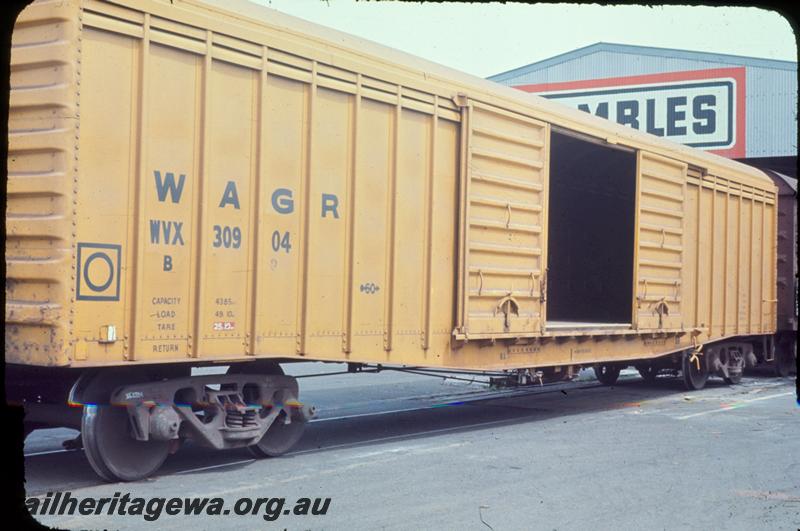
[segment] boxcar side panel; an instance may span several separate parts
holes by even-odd
[[[425,351],[425,361],[432,363],[442,362],[445,353],[449,352],[455,317],[455,309],[456,287],[454,279],[457,270],[456,257],[457,232],[453,229],[457,224],[458,160],[458,147],[460,143],[460,135],[459,124],[439,118],[436,122],[434,145],[435,156],[434,173],[432,189],[431,264],[431,278],[428,296],[430,329],[429,349]]]
[[[196,265],[196,234],[198,229],[197,206],[202,191],[199,185],[200,164],[198,126],[204,116],[200,98],[202,93],[202,61],[195,55],[155,43],[142,50],[142,41],[136,41],[142,55],[141,83],[147,87],[142,98],[140,162],[137,173],[139,184],[138,200],[131,215],[137,230],[136,237],[126,243],[137,246],[137,260],[130,265],[135,278],[135,323],[133,333],[132,355],[138,360],[159,360],[183,358],[191,354],[195,300],[194,287],[194,269]]]
[[[707,253],[708,287],[699,296],[700,300],[707,298],[709,305],[705,322],[700,314],[698,327],[707,327],[711,338],[763,333],[767,333],[774,328],[773,266],[775,257],[774,227],[775,193],[741,187],[720,176],[708,176],[703,179],[704,192],[710,196],[706,201],[707,209],[702,221],[707,225],[709,243]]]
[[[768,326],[762,332],[771,333],[777,329],[777,269],[776,269],[778,253],[777,226],[777,219],[778,211],[777,198],[773,195],[773,199],[771,203],[765,202],[766,209],[765,216],[766,221],[763,232],[764,236],[764,256],[768,256],[768,261],[769,267],[765,269],[765,273],[762,278],[763,284],[766,288],[764,298],[762,298],[762,311],[765,315],[764,319]]]
[[[386,247],[386,238],[390,225],[386,215],[390,210],[391,142],[395,109],[389,104],[366,100],[361,100],[358,110],[358,135],[355,167],[356,185],[354,194],[353,267],[353,301],[350,345],[352,353],[373,352],[383,357],[387,331],[386,308],[389,295],[385,282],[389,259]]]
[[[690,190],[697,190],[698,197],[697,201],[696,228],[696,233],[694,238],[695,252],[697,262],[695,282],[695,314],[694,321],[700,329],[704,330],[706,334],[711,333],[712,319],[711,314],[713,307],[713,285],[715,281],[713,266],[715,257],[713,228],[714,224],[713,209],[714,205],[713,190],[709,189],[702,176],[698,180],[698,187],[690,187]]]
[[[80,167],[77,201],[77,243],[76,270],[75,359],[80,362],[89,356],[101,362],[109,362],[124,358],[127,354],[125,339],[128,335],[125,306],[131,304],[132,293],[123,268],[133,257],[133,248],[126,244],[129,234],[129,203],[134,196],[136,181],[136,115],[131,103],[138,93],[137,56],[135,42],[127,36],[87,29],[82,38],[82,56],[91,60],[83,62],[82,75],[87,79],[106,79],[105,83],[82,83],[80,100],[93,103],[82,105],[79,149]],[[104,325],[114,325],[120,341],[100,344],[101,340],[108,339],[108,332],[100,328]]]
[[[524,367],[652,356],[686,348],[695,333],[699,342],[737,335],[772,332],[775,326],[776,213],[774,189],[747,170],[625,131],[537,101],[408,59],[373,58],[333,44],[323,48],[317,35],[289,31],[187,2],[122,1],[111,3],[84,0],[82,11],[48,14],[54,21],[81,19],[82,45],[77,46],[77,28],[64,23],[63,46],[14,49],[12,81],[27,90],[12,91],[6,327],[7,360],[41,364],[105,365],[125,362],[222,361],[257,356],[477,368]],[[563,127],[638,150],[634,326],[601,334],[603,341],[585,342],[598,331],[547,330],[545,302],[549,127]],[[29,50],[37,48],[57,58],[56,78],[39,84],[42,59]],[[30,41],[39,5],[15,32],[16,42]],[[42,39],[58,29],[43,25]]]
[[[699,205],[701,201],[700,187],[696,185],[693,169],[689,167],[685,198],[684,211],[685,219],[683,241],[683,255],[686,265],[683,269],[681,282],[683,291],[682,318],[681,322],[683,326],[687,324],[700,328],[698,317],[698,298],[699,287],[697,281],[699,265],[699,243],[701,239],[700,230]]]
[[[261,153],[259,166],[258,249],[256,264],[256,290],[251,311],[255,312],[253,352],[293,352],[296,348],[296,333],[298,329],[299,302],[297,298],[297,287],[300,281],[299,242],[300,218],[297,214],[305,169],[303,156],[308,138],[306,115],[308,103],[308,86],[300,82],[268,75],[261,104],[265,110],[261,113]],[[292,245],[296,252],[289,252]]]
[[[204,161],[201,175],[202,201],[196,206],[201,212],[201,232],[195,237],[200,250],[200,280],[196,297],[194,330],[197,346],[192,355],[220,357],[245,354],[250,278],[250,254],[253,243],[251,200],[253,196],[254,154],[257,126],[256,116],[257,74],[249,69],[221,62],[212,62],[207,87],[202,155]]]
[[[297,251],[301,253],[306,264],[300,267],[305,277],[298,293],[304,308],[299,333],[302,339],[297,353],[341,353],[345,267],[345,232],[343,209],[348,206],[350,198],[346,196],[350,162],[352,136],[352,96],[328,88],[312,88],[311,124],[312,129],[310,149],[306,154],[311,168],[303,202],[305,233],[299,235]]]
[[[749,282],[749,290],[751,298],[749,309],[749,329],[753,332],[762,332],[762,305],[765,298],[763,293],[762,278],[764,273],[763,268],[763,230],[762,226],[764,219],[763,212],[765,204],[756,200],[755,195],[751,202],[752,219],[751,228],[751,248],[756,251],[748,254],[751,271]]]
[[[432,122],[429,116],[412,110],[403,110],[400,115],[400,135],[397,141],[397,179],[400,184],[396,187],[395,228],[395,274],[391,288],[393,295],[393,322],[394,336],[391,340],[391,348],[400,352],[421,352],[424,329],[425,270],[427,266],[426,247],[427,199],[428,182],[430,178],[430,141]]]

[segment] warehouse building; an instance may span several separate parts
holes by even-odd
[[[797,177],[797,63],[793,62],[701,52],[607,43],[597,43],[592,45],[492,76],[490,80],[542,96],[662,137],[763,168],[767,168]]]

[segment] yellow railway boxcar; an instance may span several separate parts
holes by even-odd
[[[35,2],[21,13],[13,34],[9,131],[5,356],[24,382],[45,382],[79,404],[87,454],[95,470],[106,479],[134,479],[154,471],[175,439],[189,436],[218,448],[247,445],[264,456],[283,452],[293,443],[310,412],[297,404],[297,382],[281,374],[275,361],[306,360],[478,370],[551,370],[596,364],[601,381],[614,382],[621,366],[635,362],[645,376],[676,363],[689,387],[701,387],[710,372],[735,381],[749,358],[769,352],[776,325],[776,187],[768,176],[753,168],[668,141],[243,1],[65,0]],[[190,365],[230,364],[231,397],[270,406],[274,412],[251,421],[222,407],[203,422],[178,402],[225,402],[187,372]],[[226,439],[218,431],[231,419],[239,435]],[[685,127],[678,107],[674,127]],[[124,404],[125,408],[99,408],[102,403]],[[37,423],[56,422],[43,412]]]

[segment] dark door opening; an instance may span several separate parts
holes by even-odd
[[[628,324],[632,322],[633,260],[636,177],[636,155],[633,151],[617,148],[554,131],[551,136],[549,192],[547,311],[548,325],[613,323]]]

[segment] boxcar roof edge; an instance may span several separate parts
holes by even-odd
[[[289,15],[246,0],[171,0],[158,2],[177,9],[182,6],[202,9],[247,23],[296,36],[317,41],[327,47],[335,48],[368,61],[378,62],[394,68],[399,68],[421,80],[450,84],[461,90],[481,92],[477,94],[467,92],[468,98],[492,104],[492,97],[518,108],[508,110],[524,113],[526,109],[532,117],[633,148],[651,150],[655,153],[678,159],[705,169],[710,173],[726,177],[737,177],[744,184],[775,192],[775,185],[769,177],[758,169],[724,157],[692,148],[637,130],[633,129],[567,106],[460,71],[378,43]],[[141,0],[108,0],[112,3],[133,8],[141,8]]]

